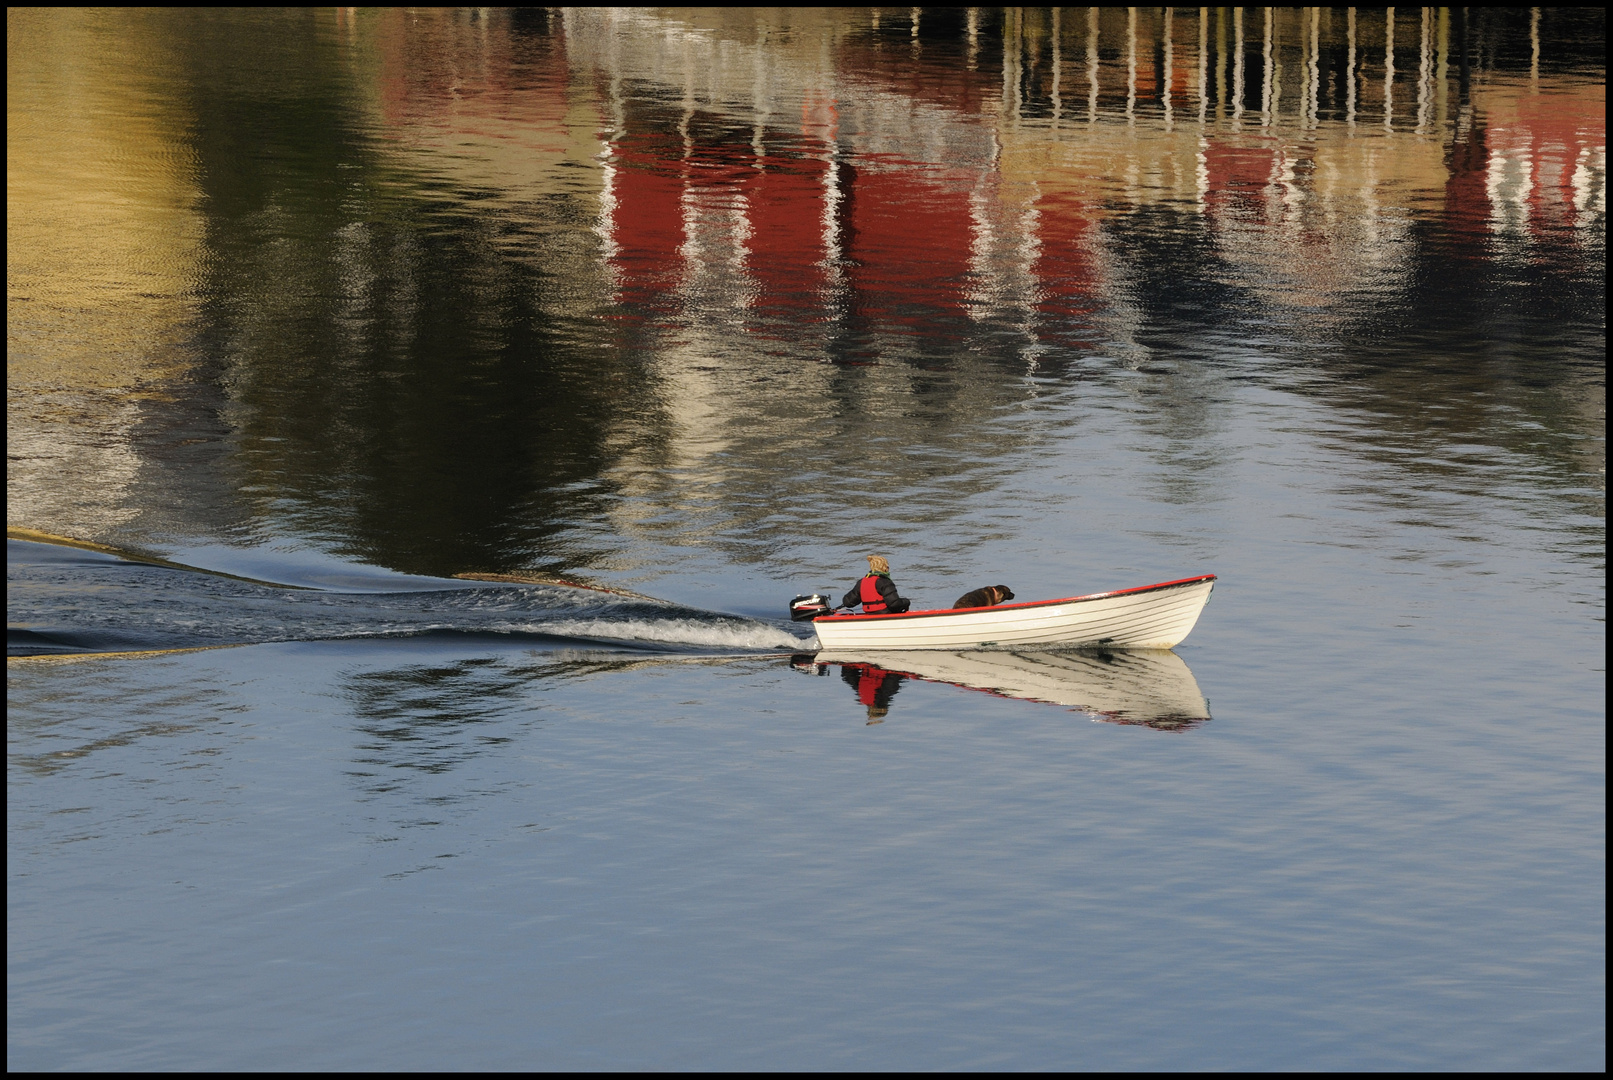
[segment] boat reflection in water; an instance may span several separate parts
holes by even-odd
[[[796,669],[827,676],[835,665],[867,710],[869,724],[882,721],[903,681],[910,679],[939,682],[1002,696],[1059,705],[1084,712],[1103,722],[1175,731],[1196,727],[1210,720],[1209,707],[1186,663],[1170,650],[1133,650],[1125,651],[958,651],[902,651],[800,654],[791,658]]]

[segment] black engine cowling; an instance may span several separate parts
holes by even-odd
[[[820,616],[829,614],[834,610],[829,598],[821,594],[816,593],[796,597],[789,603],[791,621],[807,621]]]

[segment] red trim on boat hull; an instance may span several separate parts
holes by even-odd
[[[1117,596],[1161,590],[1217,580],[1215,574],[1207,574],[1189,578],[1132,588],[1068,598],[975,608],[912,611],[897,614],[853,615],[833,615],[816,617],[812,622],[890,620],[964,614],[985,611],[1002,611],[1097,600]]]

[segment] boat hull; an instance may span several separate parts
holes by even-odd
[[[822,650],[879,649],[899,650],[1011,648],[1037,646],[1169,649],[1182,641],[1195,625],[1214,587],[1215,575],[1204,576],[1107,593],[1055,600],[977,608],[911,612],[894,615],[833,615],[812,620]]]

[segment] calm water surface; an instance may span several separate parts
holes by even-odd
[[[1605,1068],[1605,20],[1600,12],[1552,9],[901,9],[788,12],[8,11],[8,1066],[14,1068]],[[928,607],[997,581],[1034,600],[1215,572],[1221,581],[1196,630],[1174,653],[814,658],[811,629],[781,617],[794,593],[848,587],[870,551],[888,554],[903,592]]]

